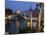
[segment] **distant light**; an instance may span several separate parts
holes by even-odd
[[[19,14],[20,14],[20,10],[17,10],[16,13]]]
[[[9,14],[8,18],[10,19],[11,16]]]
[[[20,12],[20,10],[17,10],[17,12]]]

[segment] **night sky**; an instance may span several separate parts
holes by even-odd
[[[18,9],[23,10],[21,11],[27,10],[31,8],[33,11],[36,7],[36,4],[38,4],[34,2],[30,2],[20,1],[10,1],[6,0],[5,4],[5,8],[9,8],[13,10],[14,11]]]

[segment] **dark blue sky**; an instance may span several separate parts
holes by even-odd
[[[30,8],[35,9],[36,8],[36,4],[38,3],[32,2],[27,2],[21,1],[23,2],[19,1],[9,1],[7,0],[5,3],[5,7],[8,8],[12,9],[13,11],[18,9],[23,10],[28,10]]]

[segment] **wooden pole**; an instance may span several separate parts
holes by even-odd
[[[41,24],[40,26],[41,22],[41,8],[40,8],[39,19],[39,30],[40,32]]]
[[[32,28],[32,11],[31,13],[31,30]]]

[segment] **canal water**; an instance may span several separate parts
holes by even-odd
[[[27,23],[25,19],[21,19],[20,17],[19,22],[19,28],[17,30],[17,25],[16,20],[17,20],[15,16],[11,21],[13,23],[10,23],[10,26],[7,26],[7,33],[8,31],[10,35],[11,34],[19,33],[19,29],[21,29],[21,30],[26,28],[27,27]],[[9,20],[9,22],[10,22],[10,21]]]

